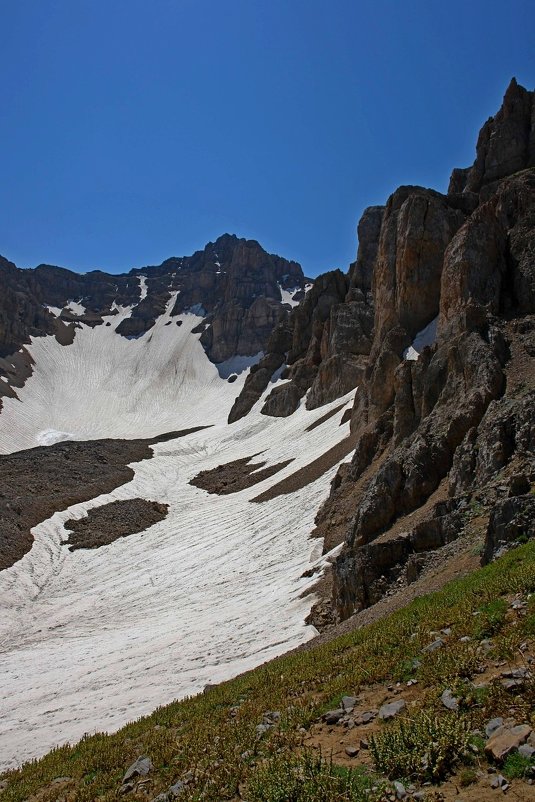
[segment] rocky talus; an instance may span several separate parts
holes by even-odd
[[[315,534],[325,537],[326,549],[343,541],[343,547],[333,566],[332,597],[328,603],[331,620],[338,621],[377,601],[393,581],[415,581],[429,551],[447,546],[469,530],[475,518],[485,534],[484,560],[533,532],[533,488],[535,470],[535,95],[511,80],[499,112],[485,123],[478,140],[474,166],[453,171],[447,194],[414,186],[399,187],[383,206],[366,209],[359,225],[359,255],[346,276],[338,272],[320,276],[308,297],[272,335],[266,356],[251,374],[232,411],[231,421],[246,413],[268,385],[272,373],[282,367],[288,382],[268,395],[261,412],[277,415],[291,414],[306,393],[306,407],[314,408],[357,386],[350,427],[357,444],[350,463],[342,465],[332,484],[330,495],[317,515]],[[325,623],[325,604],[321,602],[321,615],[311,622]],[[417,345],[427,331],[423,347]]]

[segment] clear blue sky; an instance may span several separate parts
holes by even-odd
[[[485,119],[496,111],[512,74],[529,89],[535,85],[535,2],[527,0],[194,0],[1,0],[2,66],[0,73],[0,252],[24,268],[44,261],[82,271],[97,268],[118,272],[192,252],[225,231],[259,240],[265,248],[301,262],[308,275],[349,264],[356,252],[356,222],[365,206],[382,202],[400,183],[419,183],[445,191],[451,168],[472,163],[477,132]]]

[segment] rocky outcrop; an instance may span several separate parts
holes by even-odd
[[[470,504],[490,515],[486,555],[494,553],[508,526],[513,533],[526,528],[526,516],[508,496],[526,494],[535,480],[532,413],[535,387],[535,265],[535,201],[534,122],[535,94],[511,82],[501,110],[481,130],[474,167],[454,170],[447,195],[413,185],[398,188],[384,206],[366,209],[359,225],[359,253],[347,276],[345,295],[341,275],[319,277],[314,289],[268,345],[268,353],[248,379],[231,413],[230,421],[245,415],[279,373],[287,382],[275,386],[261,407],[264,414],[291,415],[305,396],[307,409],[331,401],[358,385],[351,417],[351,429],[357,445],[350,463],[340,467],[329,496],[318,513],[316,534],[323,536],[326,550],[343,540],[345,544],[333,567],[333,603],[339,619],[378,600],[388,584],[402,575],[415,576],[427,550],[443,547],[464,533]],[[428,507],[434,492],[448,493],[450,501]],[[421,521],[403,531],[403,518],[417,511]]]
[[[486,534],[483,558],[483,564],[487,563],[498,556],[510,545],[517,545],[527,541],[527,539],[535,537],[535,495],[521,495],[506,499],[496,504],[492,510]]]
[[[335,587],[338,617],[347,618],[356,610],[370,606],[380,600],[387,589],[401,579],[410,584],[417,579],[425,563],[425,556],[430,552],[447,545],[457,539],[462,532],[466,521],[466,510],[457,500],[435,505],[428,520],[422,522],[411,529],[391,538],[370,543],[352,552],[346,552],[339,557],[335,565],[336,579]]]
[[[466,218],[462,211],[449,205],[448,198],[430,190],[410,186],[400,188],[389,198],[381,228],[378,251],[374,268],[372,285],[374,297],[381,300],[376,305],[376,314],[374,336],[374,353],[378,353],[387,334],[392,328],[398,326],[405,330],[411,339],[438,314],[442,265],[445,249]]]
[[[376,206],[366,210],[359,225],[359,251],[347,277],[338,270],[321,275],[316,279],[313,287],[299,306],[293,309],[288,320],[275,329],[268,343],[266,356],[250,374],[229,415],[230,424],[247,414],[268,387],[270,380],[276,371],[285,366],[281,376],[288,382],[273,389],[266,399],[261,412],[268,415],[286,417],[295,411],[306,393],[306,408],[314,409],[347,393],[359,384],[364,374],[365,357],[370,353],[374,320],[374,309],[371,289],[373,264],[376,256],[384,207]]]
[[[464,171],[465,185],[458,170],[452,178],[450,189],[455,186],[457,191],[470,191],[478,193],[496,181],[526,168],[535,166],[535,114],[534,93],[518,85],[513,77],[505,94],[502,106],[498,113],[487,121],[480,132],[476,149],[476,159],[472,168]]]
[[[65,529],[69,531],[68,544],[69,551],[74,551],[80,549],[94,549],[111,544],[117,539],[129,536],[144,531],[155,524],[165,519],[168,511],[168,505],[140,498],[124,500],[118,500],[89,510],[87,516],[79,519],[70,519],[65,522]]]
[[[522,398],[512,398],[507,396],[491,402],[479,426],[469,429],[460,446],[456,450],[449,476],[449,491],[452,496],[460,495],[477,488],[484,488],[490,480],[515,460],[515,477],[523,476],[523,486],[528,485],[535,480],[535,421],[533,413],[535,406],[535,391],[530,391]]]
[[[319,277],[302,302],[292,310],[287,320],[283,320],[274,330],[268,342],[266,355],[251,371],[240,394],[232,408],[229,417],[230,424],[247,414],[266,389],[275,372],[284,366],[281,377],[290,381],[271,391],[262,409],[262,413],[283,417],[291,414],[299,406],[300,400],[316,378],[321,358],[321,348],[324,330],[333,306],[343,301],[348,289],[348,279],[339,271],[332,271]]]

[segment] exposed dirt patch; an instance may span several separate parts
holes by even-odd
[[[319,478],[355,449],[356,441],[354,436],[350,435],[328,450],[318,458],[251,500],[259,503],[271,500],[279,496],[296,492]]]
[[[265,461],[252,464],[251,460],[257,455],[252,456],[232,461],[209,470],[201,471],[189,483],[213,494],[223,495],[238,492],[256,484],[268,478],[281,470],[293,461],[292,459],[287,460],[268,467],[264,469]]]
[[[119,538],[138,533],[143,531],[166,517],[168,510],[168,505],[138,498],[128,500],[116,501],[100,507],[90,510],[87,517],[80,519],[70,519],[65,524],[65,528],[73,532],[69,537],[69,550],[73,551],[79,549],[93,549],[110,544]]]
[[[313,423],[304,430],[307,432],[313,431],[316,428],[321,425],[332,417],[340,411],[346,404],[341,404],[328,412]]]
[[[100,494],[109,492],[132,479],[135,471],[128,465],[152,457],[151,444],[184,436],[205,427],[201,426],[144,440],[114,440],[110,439],[82,442],[64,442],[46,447],[39,447],[6,455],[0,455],[0,570],[8,568],[20,559],[31,549],[33,542],[32,527],[59,511],[73,504],[89,500]]]
[[[74,341],[76,330],[79,325],[72,319],[65,320],[58,318],[55,322],[56,328],[55,339],[61,345],[66,346],[71,345]]]

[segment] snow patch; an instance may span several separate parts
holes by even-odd
[[[44,308],[47,309],[52,315],[53,313],[54,317],[59,317],[61,313],[62,310],[58,307],[53,306],[44,304]]]
[[[202,318],[206,317],[206,311],[200,302],[191,306],[184,310],[184,314],[190,314],[198,316]]]
[[[407,360],[414,361],[418,360],[420,354],[426,346],[432,346],[436,341],[438,316],[419,332],[418,332],[411,346],[406,349],[403,354],[403,358]]]
[[[183,424],[217,423],[212,428],[154,446],[154,458],[134,464],[135,478],[115,490],[57,513],[33,529],[33,549],[11,568],[0,573],[0,642],[2,646],[2,721],[0,727],[1,769],[44,754],[57,744],[77,741],[85,732],[112,731],[161,705],[237,675],[310,639],[316,631],[304,623],[315,597],[309,593],[318,577],[303,577],[303,571],[321,561],[320,542],[309,541],[317,508],[326,495],[337,466],[297,492],[260,504],[250,503],[256,495],[311,462],[348,435],[335,416],[310,433],[306,428],[342,400],[309,412],[302,406],[289,418],[271,418],[256,411],[229,427],[224,423],[237,389],[222,382],[196,338],[182,335],[183,327],[155,327],[153,346],[161,336],[173,375],[180,364],[180,376],[167,395],[162,384],[157,388],[169,408],[183,410]],[[86,327],[79,334],[82,345],[56,349],[49,338],[47,348],[54,353],[46,368],[65,417],[77,421],[81,431],[97,425],[96,408],[110,431],[121,427],[111,421],[126,411],[115,397],[124,391],[131,407],[140,406],[139,418],[126,417],[131,436],[143,436],[138,427],[157,412],[162,399],[156,394],[145,398],[137,382],[157,382],[148,354],[154,355],[159,373],[166,370],[159,350],[149,350],[142,341],[130,343],[112,333],[105,337]],[[112,501],[143,498],[169,504],[168,518],[143,531],[96,550],[67,550],[64,522]],[[198,472],[260,452],[267,465],[293,459],[283,470],[253,487],[226,496],[210,495],[188,483]],[[38,363],[47,357],[40,338],[29,346],[36,361],[36,372],[21,391],[25,402],[18,405],[19,414],[31,407],[31,395],[44,387]],[[71,411],[71,398],[65,397],[67,387],[83,381],[84,372],[92,376],[95,407],[85,384],[77,390],[87,404]],[[107,388],[101,386],[97,369],[107,356]],[[54,361],[61,358],[69,380],[63,380]],[[92,355],[94,360],[78,370],[77,364]],[[173,336],[181,342],[181,352],[172,348]]]
[[[146,277],[141,275],[139,276],[140,294],[140,302],[146,298],[148,291],[146,279]]]
[[[282,303],[289,304],[292,308],[298,305],[300,301],[294,300],[293,296],[300,291],[299,287],[289,289],[285,289],[279,284],[278,284],[281,294],[282,299]]]
[[[72,300],[68,302],[65,308],[73,314],[79,316],[83,316],[86,312],[86,307],[79,302]]]
[[[5,398],[0,416],[0,454],[37,446],[37,434],[49,430],[74,433],[73,437],[82,440],[110,437],[150,437],[166,432],[203,424],[224,423],[229,410],[245,379],[245,370],[233,384],[222,383],[217,368],[207,358],[197,336],[190,333],[203,319],[192,314],[181,316],[183,326],[167,325],[175,296],[171,296],[165,312],[145,336],[132,340],[117,335],[114,328],[133,311],[131,307],[123,307],[111,320],[112,326],[84,327],[78,330],[73,343],[66,347],[59,344],[53,335],[33,338],[27,350],[34,363],[32,374],[17,392],[18,398]]]

